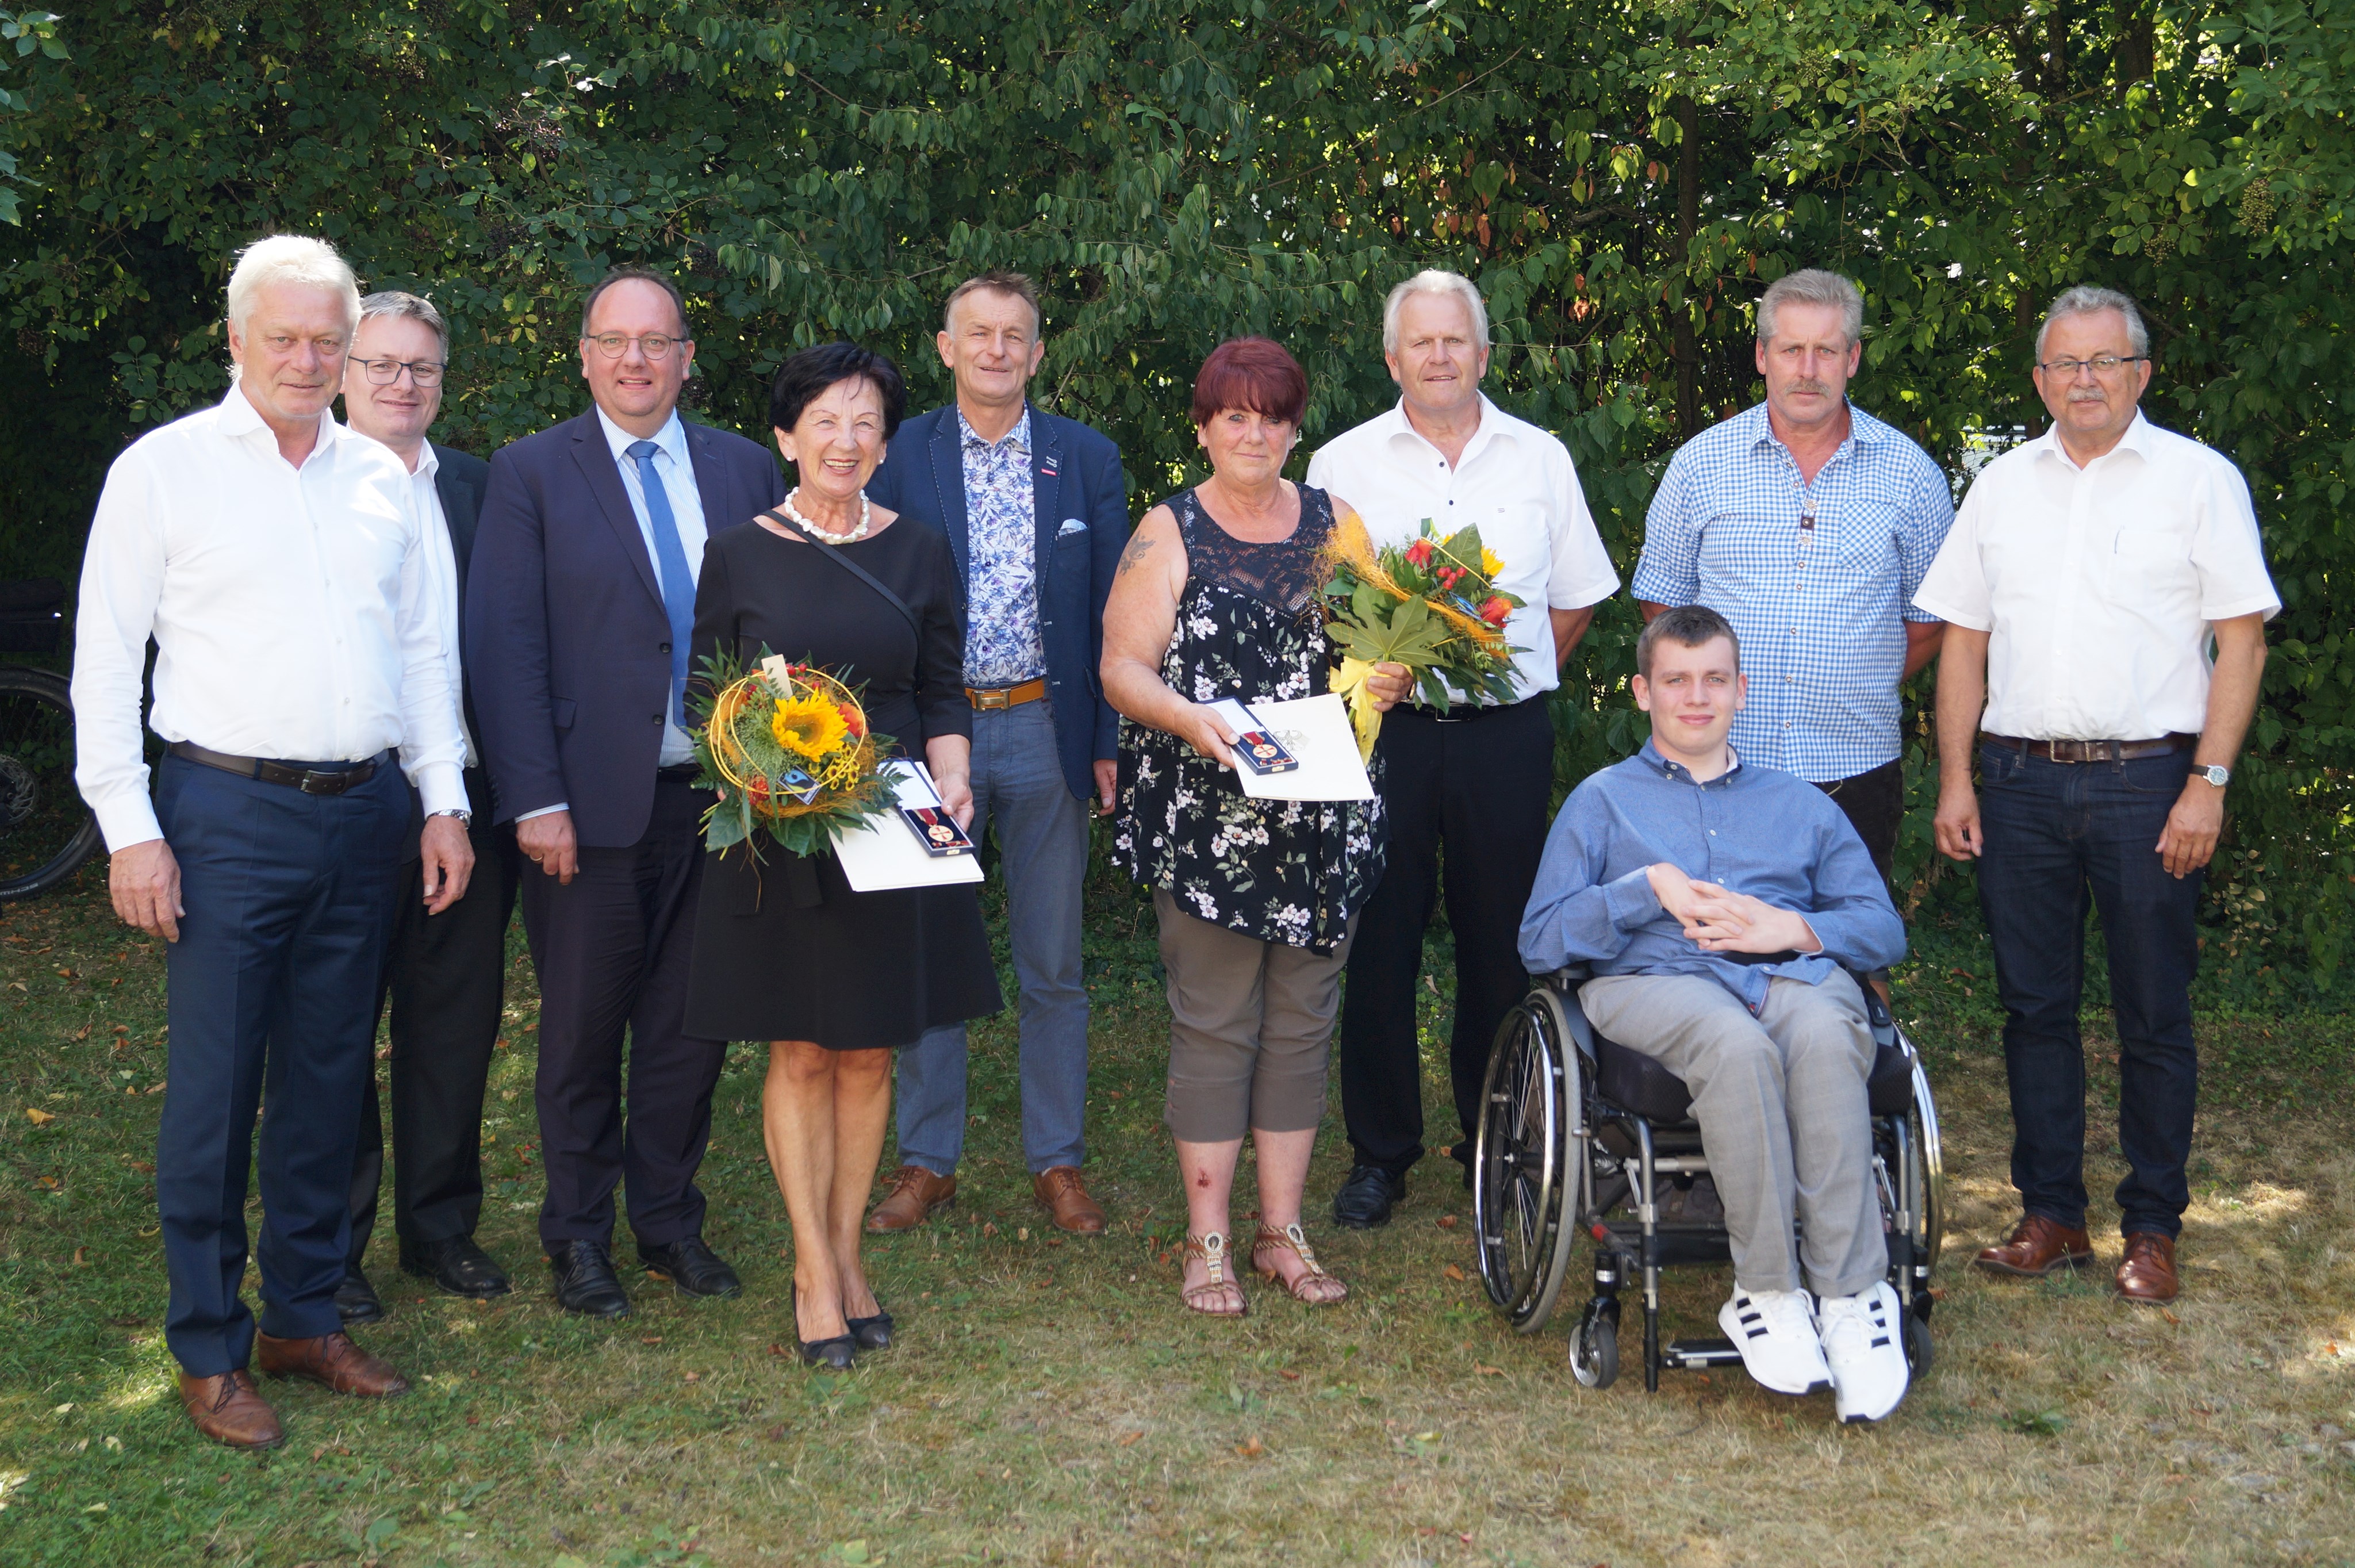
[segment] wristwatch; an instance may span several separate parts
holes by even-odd
[[[2227,785],[2231,777],[2231,770],[2223,765],[2211,764],[2195,768],[2195,773],[2211,785],[2221,790]]]
[[[463,828],[471,828],[471,812],[464,809],[451,808],[429,814],[428,820],[437,817],[454,817],[458,819]],[[2218,773],[2222,770],[2211,770]]]

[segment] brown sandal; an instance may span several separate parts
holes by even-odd
[[[1320,1265],[1306,1238],[1303,1227],[1295,1222],[1278,1230],[1263,1223],[1259,1226],[1252,1255],[1254,1268],[1264,1279],[1282,1282],[1280,1270],[1261,1261],[1261,1253],[1272,1248],[1292,1251],[1305,1266],[1305,1272],[1295,1280],[1282,1283],[1295,1299],[1308,1305],[1335,1305],[1348,1298],[1348,1286]],[[1317,1282],[1328,1282],[1338,1293],[1324,1295]]]
[[[1226,1266],[1231,1254],[1228,1236],[1215,1231],[1203,1237],[1188,1233],[1183,1249],[1186,1260],[1199,1259],[1206,1264],[1208,1277],[1204,1284],[1181,1289],[1181,1300],[1189,1309],[1207,1316],[1237,1317],[1247,1315],[1248,1306],[1238,1281],[1227,1278]],[[1224,1305],[1226,1292],[1233,1292],[1231,1310]]]

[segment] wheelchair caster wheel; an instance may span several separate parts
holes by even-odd
[[[1925,1320],[1909,1311],[1902,1314],[1902,1343],[1911,1377],[1917,1381],[1930,1371],[1934,1359],[1933,1339]]]
[[[1614,1304],[1599,1299],[1590,1303],[1573,1337],[1570,1352],[1571,1370],[1577,1381],[1583,1387],[1598,1390],[1610,1388],[1618,1375],[1617,1317]]]

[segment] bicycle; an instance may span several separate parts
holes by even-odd
[[[101,830],[76,787],[73,712],[69,679],[56,671],[28,666],[0,663],[0,903],[35,897],[61,884],[100,847]],[[65,587],[56,579],[0,582],[0,653],[55,654],[60,643]]]

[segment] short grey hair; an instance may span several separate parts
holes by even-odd
[[[421,323],[436,333],[445,360],[449,353],[450,333],[446,319],[427,298],[401,291],[386,290],[368,293],[360,302],[360,316],[362,320],[378,317],[413,319]]]
[[[1470,315],[1478,348],[1490,347],[1487,314],[1477,287],[1461,274],[1436,269],[1421,272],[1394,287],[1386,299],[1383,315],[1383,344],[1386,354],[1397,352],[1400,330],[1399,322],[1405,302],[1414,294],[1432,294],[1456,298],[1465,304]]]
[[[1859,289],[1850,279],[1828,270],[1810,268],[1788,273],[1770,283],[1757,307],[1757,339],[1764,345],[1774,339],[1779,309],[1787,303],[1838,308],[1846,344],[1851,347],[1860,340],[1863,304]]]
[[[325,288],[343,296],[347,334],[357,328],[361,306],[356,274],[333,246],[316,238],[281,234],[257,240],[240,252],[227,287],[228,319],[241,332],[263,289],[282,283]]]
[[[2147,356],[2149,345],[2147,330],[2133,298],[2122,292],[2092,285],[2076,285],[2063,292],[2051,305],[2038,329],[2034,342],[2034,357],[2040,367],[2043,362],[2046,339],[2051,326],[2059,319],[2112,312],[2120,313],[2126,324],[2130,346],[2136,357]]]

